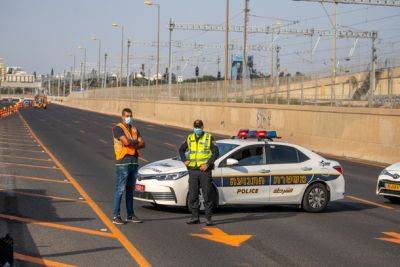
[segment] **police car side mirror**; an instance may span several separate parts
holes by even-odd
[[[239,164],[238,160],[232,158],[228,158],[226,162],[226,166],[234,166]]]

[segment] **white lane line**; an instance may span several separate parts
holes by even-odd
[[[99,139],[100,142],[106,144],[108,144],[108,142],[102,139]]]

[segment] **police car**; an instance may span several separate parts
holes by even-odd
[[[377,195],[380,195],[393,202],[400,202],[400,163],[396,163],[389,166],[383,170],[380,174],[378,178],[377,187],[376,191]]]
[[[277,136],[276,131],[258,131],[240,130],[235,138],[216,141],[221,156],[215,161],[215,166],[212,172],[214,193],[213,197],[214,207],[225,205],[252,204],[295,204],[310,212],[319,212],[325,209],[329,201],[338,200],[344,198],[345,184],[342,167],[337,161],[329,160],[307,149],[297,145],[273,141]],[[176,157],[148,164],[139,169],[137,181],[135,188],[135,199],[151,203],[155,205],[178,206],[187,206],[188,200],[188,170],[179,157]]]

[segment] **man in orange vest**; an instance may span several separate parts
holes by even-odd
[[[125,196],[127,213],[127,222],[141,223],[142,221],[135,215],[133,207],[133,195],[138,168],[138,159],[140,155],[140,149],[144,148],[145,144],[144,141],[136,127],[133,126],[132,112],[128,107],[122,110],[122,122],[113,127],[114,150],[116,161],[116,176],[115,193],[113,207],[113,224],[123,224],[126,222],[121,218],[120,211],[120,205],[124,191],[126,192]]]

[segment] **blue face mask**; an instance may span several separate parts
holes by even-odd
[[[202,135],[203,133],[203,129],[199,128],[194,128],[194,133],[198,136]]]
[[[129,123],[130,125],[133,121],[132,117],[126,117],[125,119],[124,117],[124,122],[129,125]]]

